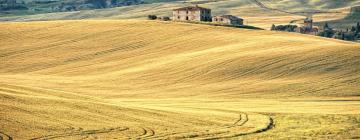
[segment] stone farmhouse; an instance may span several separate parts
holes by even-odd
[[[224,24],[233,25],[243,25],[243,19],[237,17],[232,15],[226,15],[216,16],[212,17],[211,13],[211,9],[200,7],[197,5],[195,6],[189,6],[176,9],[173,10],[173,15],[172,19],[175,21],[204,21]]]
[[[219,16],[216,16],[212,17],[212,22],[217,23],[227,24],[232,25],[243,25],[243,19],[232,15],[223,15]]]
[[[184,7],[176,9],[173,10],[173,20],[176,21],[211,21],[211,9],[207,9],[207,8],[200,7],[196,5],[197,6],[192,6]]]

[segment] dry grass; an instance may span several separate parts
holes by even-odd
[[[0,126],[0,137],[11,137],[15,139],[108,139],[112,138],[167,139],[195,138],[200,139],[213,138],[276,139],[301,138],[328,139],[357,139],[360,135],[360,100],[359,96],[360,86],[359,44],[299,34],[252,30],[181,23],[132,20],[114,21],[94,20],[84,21],[63,21],[16,23],[1,23],[0,42]]]

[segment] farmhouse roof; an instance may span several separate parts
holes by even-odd
[[[175,9],[172,11],[182,11],[186,10],[189,11],[204,10],[210,10],[210,9],[202,7],[200,7],[196,5],[197,6],[189,6]]]
[[[236,16],[230,15],[219,15],[221,16],[217,16],[220,17],[225,18],[233,20],[243,20],[243,19]]]

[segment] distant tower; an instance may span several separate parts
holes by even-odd
[[[312,29],[313,27],[313,20],[311,15],[307,16],[304,20],[304,27],[307,29]]]

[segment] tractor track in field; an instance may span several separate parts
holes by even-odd
[[[240,113],[242,114],[239,114],[239,118],[232,126],[228,126],[228,128],[239,126],[243,126],[247,121],[248,123],[249,118],[248,120],[248,114],[244,113]]]
[[[155,135],[155,131],[152,129],[145,127],[140,128],[142,129],[144,133],[143,134],[138,137],[140,138],[147,138]]]
[[[242,127],[249,121],[248,114],[241,112],[238,119],[230,125],[221,126],[209,129],[197,131],[187,132],[160,133],[159,135],[156,135],[155,130],[147,127],[137,127],[141,130],[141,134],[136,136],[124,136],[130,139],[174,139],[188,138],[203,139],[218,139],[238,137],[240,136],[258,133],[264,132],[273,128],[274,124],[273,119],[269,116],[269,123],[266,127],[256,130],[249,132],[244,131]],[[115,135],[113,136],[118,136],[118,138],[125,138],[120,136],[125,134],[133,128],[127,127],[113,127],[109,128],[86,130],[81,129],[73,130],[70,132],[55,134],[46,135],[30,139],[31,140],[39,140],[60,139],[78,137],[84,139],[93,138],[97,139],[99,137],[96,135],[111,133]],[[0,132],[0,136],[1,140],[14,140],[10,136]]]
[[[201,131],[185,132],[177,132],[159,135],[154,135],[153,137],[149,137],[147,138],[154,139],[177,139],[186,138],[205,139],[211,139],[215,138],[212,136],[217,135],[227,135],[233,128],[240,127],[247,123],[249,119],[248,118],[248,114],[242,112],[242,113],[239,114],[239,119],[237,119],[234,123],[230,125],[224,126],[218,128],[205,130]]]
[[[271,129],[275,127],[275,125],[274,121],[270,116],[269,118],[269,125],[268,123],[267,127],[264,128],[256,131],[252,133],[260,133]]]
[[[129,129],[128,127],[117,127],[113,128],[98,129],[90,130],[82,130],[71,132],[58,134],[48,135],[43,136],[30,139],[31,140],[46,140],[50,139],[63,138],[75,136],[85,136],[99,134],[103,134],[107,133],[118,132],[125,131]]]
[[[269,118],[269,121],[267,125],[266,126],[266,127],[259,129],[258,130],[246,133],[241,133],[227,136],[223,136],[217,137],[207,138],[207,140],[210,139],[208,140],[213,139],[226,139],[235,137],[239,137],[241,136],[255,134],[264,132],[269,130],[275,127],[275,125],[273,120],[270,116]]]
[[[171,132],[167,131],[158,133],[159,132],[155,133],[155,130],[149,127],[143,126],[132,126],[112,127],[108,128],[96,129],[85,130],[81,128],[75,130],[75,129],[66,130],[62,133],[48,134],[33,138],[30,140],[37,140],[60,139],[67,139],[76,138],[87,139],[96,138],[109,135],[120,138],[139,139],[174,139],[189,138],[202,139],[225,138],[237,137],[239,136],[263,132],[273,128],[273,121],[269,116],[270,120],[266,128],[262,128],[258,130],[254,130],[249,132],[246,125],[250,118],[248,114],[244,112],[238,112],[236,111],[237,117],[225,125],[210,125],[205,128],[201,129],[194,129],[192,132],[191,129],[183,131],[175,131]],[[8,135],[4,134],[0,132],[0,140],[12,140],[13,138]],[[133,135],[132,132],[136,132]],[[4,92],[9,92],[8,90]],[[2,90],[0,87],[0,91]]]
[[[0,133],[0,140],[13,140],[13,138],[9,135],[5,133],[1,132]]]

